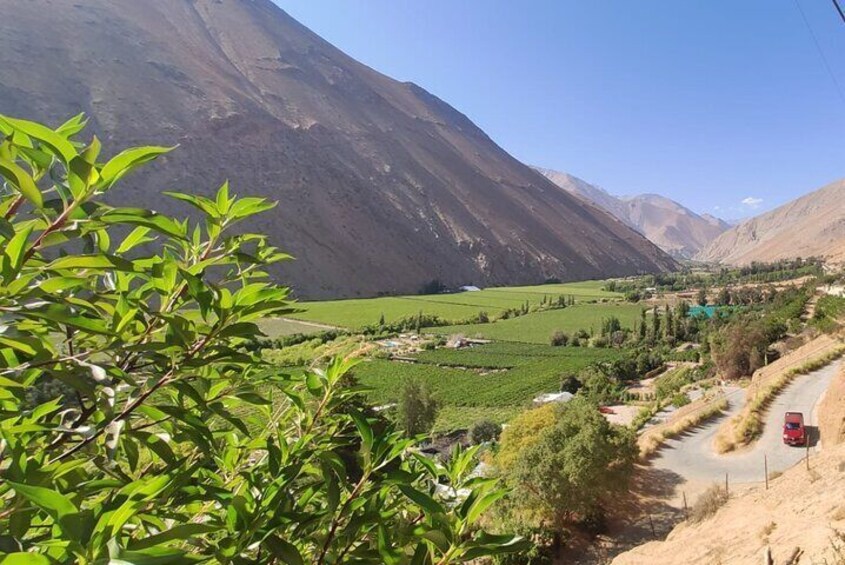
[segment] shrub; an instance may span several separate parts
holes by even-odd
[[[352,363],[336,358],[324,369],[289,376],[248,349],[261,317],[291,312],[287,289],[267,281],[266,268],[284,258],[262,235],[231,232],[238,222],[274,206],[260,198],[234,198],[224,183],[212,198],[174,193],[170,195],[198,209],[200,222],[178,221],[145,209],[109,207],[101,199],[121,177],[168,150],[154,147],[128,149],[102,164],[98,139],[84,146],[75,139],[85,126],[81,115],[54,131],[40,124],[0,116],[0,218],[0,309],[5,327],[0,340],[0,445],[0,524],[5,562],[31,563],[350,562],[398,562],[416,555],[425,562],[451,562],[510,549],[509,542],[471,535],[483,506],[505,493],[468,477],[477,450],[457,451],[444,467],[412,450],[413,444],[389,427],[381,431],[360,407],[357,388],[342,385]],[[469,504],[453,505],[435,489],[445,475],[453,489],[470,489]],[[47,387],[35,407],[28,405],[27,392],[57,380],[72,389]]]
[[[690,520],[695,523],[700,522],[715,515],[718,510],[728,501],[728,496],[723,487],[717,484],[713,484],[703,493],[699,497],[691,509],[690,514]]]
[[[690,400],[687,394],[679,392],[672,397],[671,404],[677,408],[684,406],[690,403]]]
[[[569,342],[569,336],[561,331],[555,331],[552,335],[550,339],[550,346],[566,346]]]
[[[477,444],[494,441],[497,441],[502,431],[502,426],[494,422],[488,420],[484,420],[477,423],[471,428],[469,436],[472,443]]]

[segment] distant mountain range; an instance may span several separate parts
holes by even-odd
[[[629,226],[564,191],[504,151],[463,114],[417,85],[395,81],[350,58],[287,15],[269,0],[0,0],[0,112],[55,124],[83,110],[91,117],[91,128],[111,151],[142,144],[180,145],[179,149],[128,180],[110,196],[114,203],[153,207],[173,214],[189,214],[188,209],[159,194],[174,188],[208,194],[229,177],[236,193],[267,196],[281,203],[278,208],[249,227],[270,234],[272,241],[297,258],[280,273],[300,297],[341,297],[413,292],[435,278],[450,286],[535,283],[551,277],[568,280],[627,275],[675,269],[675,261]],[[648,223],[649,210],[637,212]]]
[[[636,230],[669,254],[680,259],[691,259],[713,240],[730,227],[728,223],[709,214],[699,215],[673,200],[654,194],[617,197],[598,187],[567,173],[546,169],[536,169],[566,191],[596,205],[609,212],[623,223]]]
[[[758,261],[770,261],[812,256],[823,257],[833,262],[845,262],[845,179],[841,179],[762,215],[743,221],[714,240],[696,256],[700,260],[740,265]]]

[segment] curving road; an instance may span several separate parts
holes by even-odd
[[[740,410],[744,402],[746,392],[742,389],[733,389],[728,392],[729,407],[725,415],[693,430],[675,440],[668,440],[652,462],[653,467],[673,472],[690,481],[724,481],[727,472],[731,483],[743,483],[760,482],[764,480],[764,455],[768,458],[768,473],[783,471],[801,461],[805,454],[805,448],[785,446],[782,442],[783,413],[787,411],[803,412],[812,440],[817,439],[817,421],[816,408],[823,394],[842,364],[842,360],[838,360],[823,368],[808,374],[796,377],[773,402],[766,415],[763,436],[750,447],[737,452],[719,455],[713,451],[713,440],[721,424]]]

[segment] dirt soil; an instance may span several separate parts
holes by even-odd
[[[836,532],[845,532],[845,445],[839,445],[810,458],[810,471],[800,464],[771,481],[768,490],[762,485],[740,493],[732,493],[732,498],[711,517],[698,524],[683,522],[674,529],[664,541],[649,542],[619,555],[612,561],[613,565],[708,564],[735,564],[760,563],[764,552],[769,548],[776,563],[785,563],[798,547],[801,556],[794,563],[802,564],[821,563],[840,563],[836,556],[837,548],[845,548],[845,542],[839,540]]]
[[[833,447],[845,442],[845,364],[831,383],[819,407],[819,419],[818,423],[820,435],[823,439],[823,448]]]
[[[611,414],[604,414],[605,418],[611,423],[626,426],[632,422],[641,409],[642,407],[634,405],[614,405],[608,407],[614,412]]]

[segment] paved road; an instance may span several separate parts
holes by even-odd
[[[805,454],[804,448],[786,446],[782,442],[783,413],[787,411],[802,411],[813,438],[817,438],[817,423],[816,406],[841,365],[840,360],[812,373],[797,377],[778,397],[770,407],[765,418],[764,432],[760,439],[750,447],[739,452],[719,455],[713,451],[713,440],[721,424],[740,410],[744,402],[745,390],[735,389],[728,392],[729,408],[725,415],[674,440],[669,440],[652,462],[654,467],[676,473],[688,481],[724,481],[726,471],[732,484],[764,481],[764,454],[768,457],[768,472],[783,471],[801,461]]]

